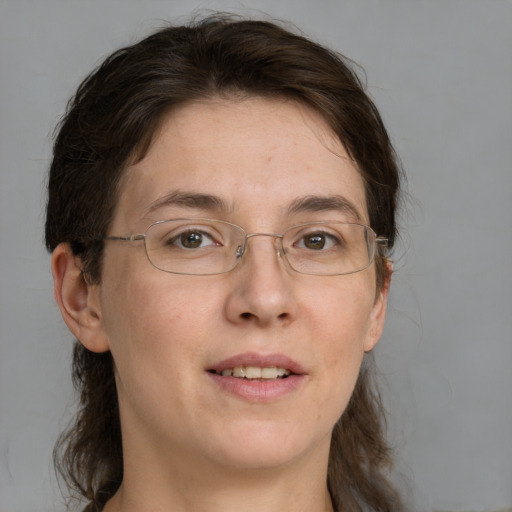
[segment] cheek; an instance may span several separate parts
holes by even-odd
[[[102,284],[102,315],[103,325],[109,339],[110,347],[120,376],[127,379],[152,378],[158,368],[164,375],[177,369],[188,352],[197,351],[194,340],[202,340],[207,332],[206,322],[211,319],[212,298],[207,286],[199,286],[201,282],[192,280],[187,276],[178,276],[164,273],[152,267],[147,260],[143,248],[136,250],[113,251],[105,258],[104,277]]]
[[[173,415],[161,411],[186,411],[188,402],[193,400],[198,380],[197,372],[201,361],[211,342],[212,311],[215,307],[206,287],[189,289],[189,285],[174,276],[167,276],[159,271],[153,279],[148,275],[121,281],[106,297],[106,327],[116,368],[116,377],[119,395],[125,411],[130,410],[144,419],[156,414],[160,422],[170,428]]]
[[[160,273],[152,278],[138,278],[127,280],[115,288],[106,301],[106,326],[113,344],[120,343],[146,350],[151,349],[157,356],[163,350],[168,350],[184,340],[192,340],[203,332],[208,332],[207,322],[211,319],[214,302],[206,287],[190,290],[190,283],[179,283],[180,279],[172,279],[158,271]]]
[[[328,421],[335,422],[344,410],[349,400],[356,382],[364,355],[364,349],[369,329],[370,319],[374,298],[372,280],[359,278],[360,276],[343,276],[344,281],[342,285],[326,285],[316,297],[310,310],[312,331],[316,354],[319,360],[317,368],[319,385],[323,387],[318,396],[324,397],[324,402],[320,410],[328,416]]]
[[[305,302],[309,304],[308,309],[311,316],[311,324],[318,333],[318,342],[329,344],[334,352],[341,352],[360,349],[367,335],[375,296],[375,281],[362,273],[344,276],[339,276],[339,279],[324,283],[319,289],[310,292]]]

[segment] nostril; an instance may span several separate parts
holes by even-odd
[[[240,315],[240,316],[245,319],[249,319],[253,316],[252,314],[248,312],[245,312]]]

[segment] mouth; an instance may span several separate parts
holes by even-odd
[[[220,376],[251,380],[267,380],[284,379],[294,375],[304,375],[306,372],[299,363],[284,355],[278,354],[263,355],[257,353],[250,352],[234,356],[219,362],[208,369],[207,372]]]
[[[282,398],[297,391],[307,380],[307,374],[303,367],[288,357],[280,354],[264,355],[253,353],[245,353],[224,360],[207,369],[207,372],[215,383],[217,388],[250,402],[271,402]]]
[[[220,375],[224,377],[232,377],[249,380],[267,380],[284,379],[293,374],[291,371],[285,368],[272,366],[267,367],[249,366],[236,366],[232,368],[226,368],[221,371],[210,370],[210,373],[215,373],[216,375]]]

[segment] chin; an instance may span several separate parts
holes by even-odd
[[[242,428],[237,427],[235,432],[229,428],[229,436],[226,442],[221,443],[216,458],[225,466],[240,470],[255,470],[276,469],[290,465],[305,457],[312,456],[318,451],[324,453],[329,450],[332,428],[327,428],[320,432],[308,432],[300,422],[296,422],[292,425],[288,424],[283,425],[267,424],[261,426],[260,422],[251,426],[247,425]]]

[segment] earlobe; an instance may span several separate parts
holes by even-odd
[[[75,337],[88,349],[94,352],[104,352],[109,350],[108,338],[104,331],[101,319],[101,311],[99,297],[99,285],[94,285],[87,282],[82,273],[80,265],[80,258],[73,254],[69,245],[61,242],[52,253],[52,272],[54,280],[54,296],[66,324]]]

